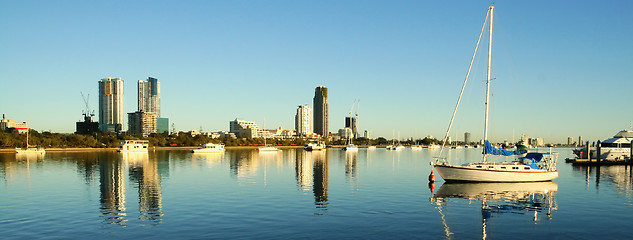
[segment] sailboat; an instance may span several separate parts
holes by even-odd
[[[346,141],[346,147],[345,145],[342,149],[346,151],[357,151],[358,149],[358,147],[354,144],[353,143],[354,134],[355,134],[353,129],[354,129],[353,125],[352,114],[352,110],[354,105],[352,105],[352,108],[349,113],[350,115],[350,121],[352,122],[350,125],[351,128],[352,126],[352,132],[350,136],[349,135]]]
[[[27,129],[26,148],[16,148],[15,152],[20,154],[25,153],[31,153],[44,154],[45,152],[45,150],[43,148],[39,147],[31,147],[28,142],[30,129],[31,128]]]
[[[558,177],[558,172],[556,169],[557,153],[551,153],[551,147],[549,153],[539,153],[537,152],[527,153],[527,151],[518,149],[513,151],[496,148],[488,141],[488,120],[490,96],[491,65],[493,18],[494,6],[490,6],[487,12],[486,19],[483,26],[464,82],[454,111],[450,122],[439,154],[435,161],[430,163],[434,168],[445,181],[494,182],[528,182],[549,181]],[[481,38],[488,20],[489,20],[488,65],[486,87],[484,139],[483,161],[461,165],[453,165],[441,158],[443,150],[451,129],[455,115],[460,103]],[[516,160],[509,162],[488,162],[488,155],[510,156],[519,155]]]
[[[265,134],[264,139],[264,145],[263,147],[259,147],[258,150],[260,152],[264,152],[279,151],[279,149],[270,144],[267,144],[266,141],[267,137]],[[264,129],[265,127],[265,119],[264,121]]]

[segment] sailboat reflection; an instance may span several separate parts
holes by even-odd
[[[557,205],[555,199],[555,195],[558,190],[558,185],[553,182],[531,182],[527,183],[444,183],[431,198],[431,202],[436,205],[441,217],[445,230],[446,238],[450,238],[453,235],[446,220],[444,209],[452,199],[463,199],[471,201],[481,201],[482,227],[482,239],[487,239],[486,225],[489,218],[496,214],[511,213],[522,214],[534,212],[533,222],[539,221],[539,213],[545,212],[549,220],[553,210],[557,210]]]

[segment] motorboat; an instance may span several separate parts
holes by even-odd
[[[201,148],[195,149],[192,150],[193,153],[221,153],[225,151],[225,145],[223,144],[206,143],[201,145]]]
[[[124,140],[117,151],[120,152],[148,152],[149,141],[147,140]]]
[[[325,143],[321,142],[310,142],[305,144],[304,149],[308,151],[318,150],[322,150],[326,148],[326,147]]]
[[[619,161],[630,160],[633,153],[633,149],[631,146],[633,139],[633,130],[622,130],[617,133],[611,138],[607,139],[592,146],[585,146],[585,147],[573,150],[574,153],[578,159],[585,159],[589,158],[594,159],[598,159],[598,152],[600,160],[615,161]],[[588,151],[591,155],[587,156]]]

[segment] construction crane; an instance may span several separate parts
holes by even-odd
[[[89,93],[86,98],[83,93],[84,92],[80,92],[85,105],[85,110],[82,111],[82,116],[83,114],[85,119],[89,119],[91,120],[94,115],[94,110],[92,111],[90,111],[89,104]]]

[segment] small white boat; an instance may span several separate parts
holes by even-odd
[[[280,150],[272,145],[266,145],[262,147],[259,147],[258,150],[260,152],[269,152],[278,151]]]
[[[325,143],[321,142],[310,142],[305,144],[304,149],[308,151],[318,150],[322,150],[326,148],[326,147]]]
[[[386,148],[386,150],[395,150],[395,145],[388,145],[384,148]]]
[[[346,145],[344,148],[343,146],[343,150],[348,151],[357,151],[358,149],[359,148],[355,145],[353,144],[350,144]]]
[[[400,145],[395,146],[393,150],[401,150],[405,148],[405,146],[398,144]]]
[[[441,147],[439,145],[435,144],[430,144],[428,147],[428,149],[438,149]]]
[[[225,145],[223,144],[206,143],[201,145],[201,148],[192,150],[193,153],[221,153],[225,151]]]
[[[39,147],[29,147],[25,148],[16,148],[16,153],[21,154],[43,154],[46,152],[43,148]]]
[[[411,145],[411,149],[414,150],[420,150],[423,148],[419,145]]]
[[[148,152],[149,141],[147,140],[124,140],[117,151],[120,152]]]
[[[368,146],[367,149],[370,150],[376,149],[376,146]]]
[[[33,147],[28,144],[29,135],[30,127],[27,131],[26,138],[26,147],[24,148],[16,148],[15,150],[17,154],[44,154],[46,151],[42,148],[38,146],[37,147]]]

